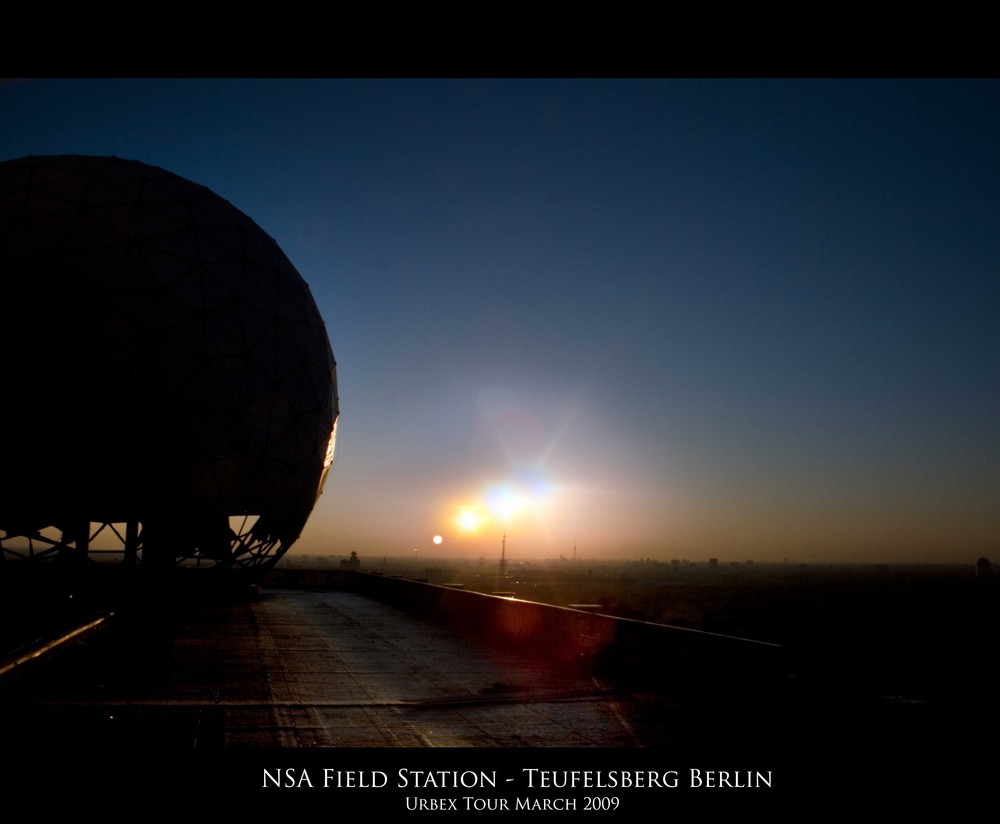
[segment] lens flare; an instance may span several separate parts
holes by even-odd
[[[486,505],[495,516],[505,521],[511,519],[524,509],[527,503],[527,497],[509,483],[503,483],[488,487],[485,497]]]

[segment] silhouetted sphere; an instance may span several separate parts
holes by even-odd
[[[334,361],[324,325],[305,282],[276,244],[254,221],[206,188],[155,167],[112,157],[29,157],[0,163],[0,291],[4,393],[3,459],[6,494],[0,502],[0,529],[11,531],[90,520],[174,523],[178,530],[220,515],[259,514],[258,535],[278,538],[286,549],[299,535],[321,489],[332,454],[332,436],[338,414]]]

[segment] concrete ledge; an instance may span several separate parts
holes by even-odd
[[[367,596],[395,604],[424,617],[520,651],[567,663],[573,662],[634,683],[658,688],[668,684],[674,688],[687,687],[703,691],[717,685],[732,688],[734,678],[747,688],[770,681],[780,674],[781,649],[778,645],[700,631],[609,616],[601,614],[378,575],[355,573],[351,586]]]

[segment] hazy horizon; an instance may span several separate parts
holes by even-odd
[[[969,563],[998,554],[1000,502],[1000,221],[1000,81],[951,79],[574,80],[570,79],[43,79],[0,84],[0,160],[47,154],[115,155],[156,165],[213,189],[273,236],[312,289],[337,358],[341,413],[336,457],[323,494],[293,553],[377,556],[432,552],[448,557],[497,557],[505,533],[508,557],[602,556],[808,562]]]
[[[739,568],[745,570],[759,567],[859,567],[963,567],[974,571],[980,556],[968,559],[919,561],[848,559],[834,555],[831,560],[815,556],[794,559],[790,557],[769,559],[708,556],[696,558],[681,556],[658,558],[647,556],[580,556],[575,559],[570,555],[557,556],[517,556],[507,559],[507,570],[515,575],[518,565],[558,565],[560,569],[576,568],[582,571],[589,566],[647,566],[670,567],[675,564],[690,567],[708,567],[713,560],[722,568]],[[411,554],[358,554],[361,572],[378,572],[377,567],[388,564],[422,567],[434,564],[448,565],[456,563],[488,569],[497,569],[500,555],[453,555]],[[295,548],[280,559],[279,566],[306,566],[315,559],[321,558],[325,561],[338,561],[351,557],[351,552],[309,552]]]

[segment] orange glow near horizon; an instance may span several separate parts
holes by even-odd
[[[540,525],[547,535],[554,512],[552,505],[557,487],[536,477],[486,482],[476,498],[469,496],[449,504],[444,515],[448,523],[456,529],[459,545],[468,549],[470,540],[477,539],[494,532],[498,534],[511,528],[528,530],[521,535],[534,533]]]
[[[476,533],[483,527],[488,518],[479,505],[476,504],[468,506],[464,506],[460,508],[454,520],[458,527],[465,533]]]

